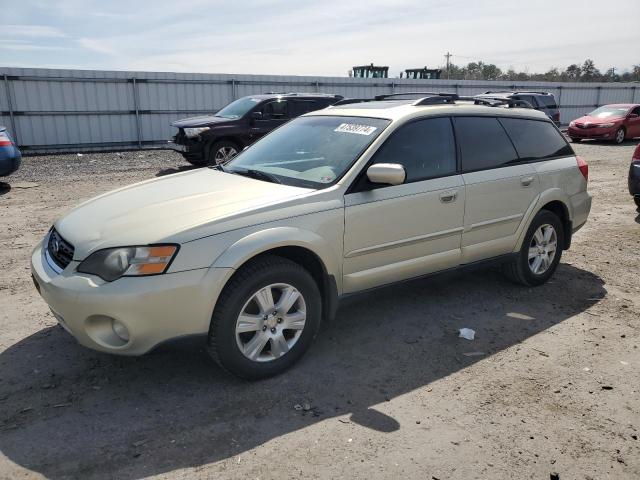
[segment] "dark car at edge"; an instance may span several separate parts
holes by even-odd
[[[629,192],[633,197],[639,212],[640,210],[640,144],[638,144],[633,155],[632,160],[629,171],[628,180],[628,184]]]
[[[224,163],[232,158],[243,149],[265,135],[288,121],[305,113],[325,108],[341,100],[343,96],[317,93],[272,93],[247,96],[234,101],[214,114],[204,116],[187,118],[176,121],[171,124],[179,130],[171,141],[189,163],[197,166],[215,165]]]

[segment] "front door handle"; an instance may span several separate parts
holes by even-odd
[[[447,191],[442,193],[441,193],[439,197],[441,202],[444,203],[449,203],[454,202],[457,196],[457,191]]]
[[[525,187],[526,187],[530,186],[533,182],[534,181],[534,177],[532,176],[521,177],[521,185]]]

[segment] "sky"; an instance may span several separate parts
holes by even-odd
[[[640,62],[640,0],[617,0],[609,5],[601,0],[564,1],[552,0],[523,1],[465,0],[369,0],[362,2],[327,0],[312,2],[301,0],[177,0],[169,2],[162,0],[0,0],[0,66],[54,68],[187,72],[346,76],[351,66],[373,63],[390,67],[389,74],[394,77],[407,68],[444,66],[446,52],[452,53],[451,62],[460,65],[479,60],[532,73],[593,59],[601,72],[613,67],[620,73]]]

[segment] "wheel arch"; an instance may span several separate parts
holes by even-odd
[[[522,245],[522,243],[531,223],[537,214],[542,210],[547,210],[557,215],[560,219],[563,226],[564,239],[562,248],[565,250],[570,249],[572,233],[572,221],[573,217],[568,196],[560,189],[551,189],[542,193],[533,207],[526,216],[526,221],[522,223],[516,246],[514,251],[519,251]]]
[[[276,255],[290,260],[300,265],[307,270],[316,282],[321,293],[324,320],[332,319],[337,308],[337,301],[341,285],[341,273],[336,256],[327,242],[314,232],[291,227],[280,227],[256,232],[237,241],[221,254],[212,266],[238,270],[259,258],[268,255]]]

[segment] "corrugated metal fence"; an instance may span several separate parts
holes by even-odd
[[[166,145],[166,141],[174,134],[169,122],[183,117],[214,112],[236,98],[257,93],[298,91],[335,93],[347,97],[368,98],[377,94],[422,91],[438,91],[472,95],[491,89],[520,89],[549,91],[555,95],[561,110],[563,124],[598,106],[609,103],[640,103],[640,89],[637,84],[607,83],[600,84],[533,82],[442,80],[372,79],[329,77],[246,75],[76,70],[0,68],[0,124],[7,126],[24,152],[69,151],[135,148]]]

